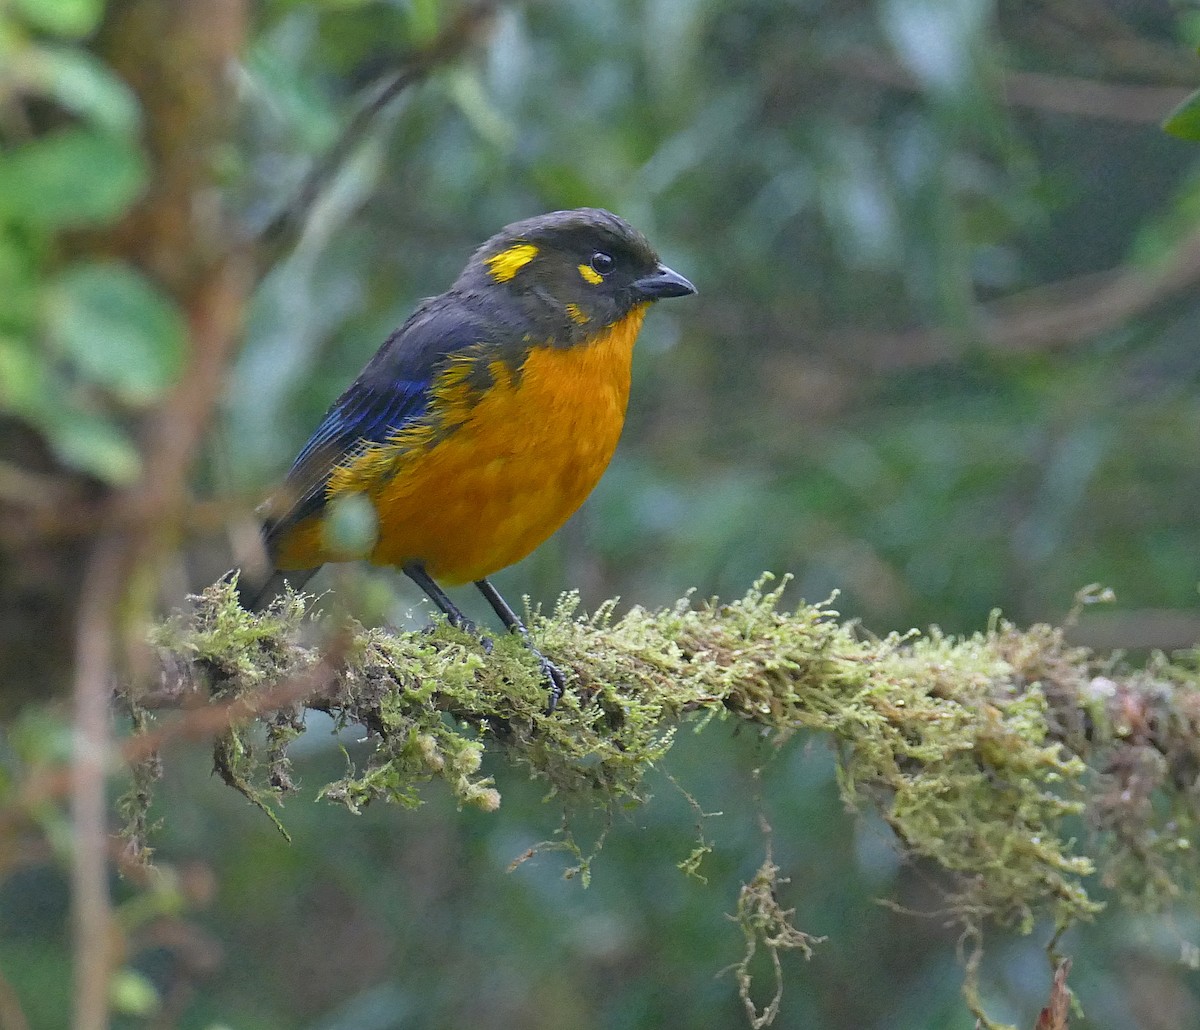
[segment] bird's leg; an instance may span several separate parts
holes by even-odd
[[[414,562],[402,566],[402,571],[422,589],[439,610],[445,614],[451,625],[480,638],[486,653],[491,653],[492,643],[490,639],[480,634],[473,621],[469,620],[427,572],[422,564]]]
[[[525,645],[537,659],[543,675],[548,682],[550,693],[547,714],[553,713],[564,692],[566,683],[564,675],[550,660],[546,658],[534,644],[527,629],[520,618],[494,586],[485,578],[475,581],[475,585],[488,602],[509,631],[520,636]]]

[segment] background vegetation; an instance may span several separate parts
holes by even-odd
[[[1200,183],[1195,146],[1163,134],[1158,123],[1200,80],[1197,12],[1162,0],[790,0],[500,4],[102,0],[9,0],[0,7],[0,680],[6,706],[0,866],[0,1026],[60,1028],[108,983],[72,982],[72,946],[102,914],[67,907],[108,881],[102,846],[88,865],[79,847],[104,838],[102,753],[76,747],[73,783],[52,780],[72,741],[106,741],[109,672],[143,668],[146,625],[251,553],[253,509],[333,398],[419,298],[444,289],[475,245],[508,220],[559,207],[602,204],[635,221],[702,291],[696,300],[654,311],[639,345],[627,435],[610,471],[579,517],[498,585],[546,604],[576,588],[590,610],[609,597],[654,607],[686,594],[740,596],[764,568],[795,573],[784,599],[827,597],[876,633],[936,623],[951,633],[982,628],[995,606],[1017,623],[1061,619],[1085,583],[1111,586],[1118,605],[1082,616],[1073,638],[1103,649],[1190,649],[1200,637],[1196,556],[1200,551]],[[809,962],[789,956],[779,1027],[934,1029],[967,1026],[958,941],[928,871],[899,857],[884,825],[843,811],[825,742],[797,737],[783,747],[720,724],[683,736],[649,785],[653,800],[614,819],[587,890],[560,875],[573,861],[552,851],[505,870],[558,827],[562,810],[495,755],[487,759],[505,799],[498,813],[460,810],[435,786],[417,811],[377,805],[357,817],[299,795],[280,812],[293,840],[212,777],[207,747],[171,746],[153,811],[156,872],[112,884],[121,939],[113,998],[118,1026],[340,1030],[404,1027],[733,1027],[745,1024],[733,976],[716,974],[742,955],[741,933],[724,916],[764,859],[763,813],[798,926],[826,937]],[[1089,1028],[1174,1028],[1200,1024],[1196,907],[1184,899],[1166,916],[1109,912],[1065,941]],[[981,981],[989,1012],[1028,1027],[1047,998],[1046,925],[1029,937],[990,937]],[[350,567],[314,583],[367,623],[421,624],[429,610],[391,573]],[[300,787],[338,778],[356,738],[315,718],[293,750]],[[703,885],[676,869],[695,843],[697,814],[672,777],[709,813]]]

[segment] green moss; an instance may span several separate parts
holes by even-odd
[[[153,787],[162,775],[162,763],[157,751],[130,766],[130,787],[118,798],[117,808],[122,820],[120,835],[123,842],[120,865],[123,872],[147,867],[151,861],[154,850],[149,841],[150,834],[158,827],[150,819],[149,814],[153,801]],[[137,705],[130,704],[130,716],[133,733],[146,733],[153,727],[154,716]]]
[[[540,781],[568,812],[639,803],[645,774],[668,754],[680,725],[701,728],[714,719],[748,722],[781,742],[800,730],[825,735],[837,753],[840,792],[849,806],[872,806],[892,828],[902,850],[942,871],[948,910],[975,939],[989,919],[1027,933],[1041,916],[1062,928],[1100,908],[1088,892],[1096,865],[1075,838],[1087,822],[1098,830],[1086,843],[1104,866],[1105,882],[1141,904],[1159,904],[1196,887],[1194,848],[1200,756],[1200,705],[1195,656],[1128,672],[1065,644],[1061,630],[1042,626],[1022,630],[994,616],[987,630],[965,638],[910,632],[875,639],[840,619],[827,603],[779,610],[781,589],[766,590],[766,579],[732,604],[682,602],[659,612],[635,607],[619,617],[610,603],[588,618],[578,615],[578,598],[568,594],[549,615],[534,614],[530,628],[539,645],[571,676],[571,685],[554,715],[545,714],[546,689],[534,658],[515,638],[499,638],[489,655],[478,639],[442,623],[423,633],[394,633],[348,625],[316,644],[305,597],[288,594],[258,616],[239,609],[231,584],[217,584],[155,634],[164,656],[186,657],[216,698],[253,694],[332,662],[336,674],[303,703],[368,729],[374,748],[365,761],[319,793],[356,811],[375,800],[417,805],[423,783],[444,780],[460,803],[495,810],[500,794],[479,769],[484,746],[496,747]],[[235,727],[217,744],[221,774],[255,803],[289,788],[285,747],[300,729],[295,709],[266,715],[266,748],[245,727]],[[572,850],[585,877],[589,862],[564,824],[562,839],[546,845]],[[707,846],[701,831],[695,851],[680,866],[694,876]],[[775,912],[770,934],[755,928],[753,940],[779,939],[787,919]]]

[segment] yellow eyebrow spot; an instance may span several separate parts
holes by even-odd
[[[590,319],[577,304],[571,303],[566,304],[566,310],[571,319],[576,323],[582,325],[587,323]]]
[[[485,260],[491,277],[496,282],[505,282],[510,280],[539,253],[538,248],[532,244],[522,243],[511,246]]]
[[[585,264],[581,264],[577,266],[581,277],[591,285],[598,285],[603,281],[603,277],[589,265]]]

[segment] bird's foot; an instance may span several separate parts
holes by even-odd
[[[543,677],[549,688],[549,697],[546,714],[553,714],[566,688],[566,678],[561,670],[552,662],[543,655],[533,642],[526,627],[520,618],[495,587],[485,578],[475,581],[476,586],[511,633],[518,636],[537,660]]]
[[[554,712],[565,691],[566,683],[565,675],[552,661],[547,658],[533,645],[526,639],[526,645],[537,660],[541,673],[549,688],[549,697],[545,714],[550,715]]]
[[[494,648],[494,642],[491,636],[484,634],[472,620],[464,618],[457,620],[448,616],[447,623],[451,626],[476,639],[480,644],[485,655],[492,655]],[[426,627],[423,632],[428,633],[434,632],[438,626],[436,622]]]

